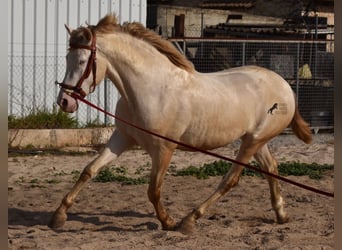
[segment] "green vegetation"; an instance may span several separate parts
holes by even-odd
[[[10,157],[20,157],[32,155],[38,155],[42,156],[49,155],[63,156],[61,155],[78,156],[89,155],[93,155],[97,153],[97,151],[92,149],[85,151],[66,151],[62,149],[58,148],[48,148],[36,149],[38,148],[31,146],[33,145],[28,145],[28,146],[24,148],[12,147],[8,149],[8,156]],[[17,159],[15,158],[12,160],[17,161]]]
[[[324,165],[317,164],[315,163],[311,164],[295,162],[287,162],[279,164],[279,174],[283,176],[293,175],[296,176],[301,176],[306,175],[313,179],[318,179],[322,178],[325,173],[334,169],[334,165],[322,164]],[[194,176],[200,179],[206,179],[210,176],[222,176],[228,172],[232,164],[228,162],[224,161],[214,161],[214,162],[205,164],[201,167],[190,166],[184,169],[176,171],[172,167],[172,174],[175,176]],[[93,180],[96,182],[120,182],[124,184],[129,184],[133,185],[144,184],[148,183],[148,178],[144,177],[133,178],[131,177],[127,177],[127,170],[121,167],[117,168],[107,167],[102,170],[99,173]],[[245,168],[242,175],[245,176],[255,176],[262,177],[262,175],[258,172]],[[250,165],[257,166],[256,162],[252,162]]]
[[[8,115],[8,129],[46,129],[67,128],[78,128],[78,123],[76,119],[70,116],[70,114],[63,112],[59,110],[53,109],[52,112],[45,109],[38,109],[33,111],[28,115],[24,117],[17,117],[13,115]]]
[[[93,180],[95,182],[118,182],[127,185],[132,185],[149,184],[149,177],[142,172],[147,169],[145,165],[138,168],[138,170],[133,174],[138,177],[128,177],[129,174],[126,168],[122,167],[104,167]],[[314,163],[311,164],[295,162],[287,162],[279,164],[279,174],[282,176],[294,175],[292,176],[301,176],[306,175],[313,179],[321,179],[326,174],[334,170],[334,165],[324,164],[322,165]],[[223,176],[228,172],[232,164],[228,162],[220,160],[205,164],[203,166],[199,167],[190,166],[181,170],[176,170],[174,166],[170,166],[169,172],[174,176],[193,176],[199,179],[206,179],[212,176]],[[74,170],[70,172],[61,171],[53,174],[50,178],[42,180],[37,179],[27,180],[21,175],[15,183],[20,184],[29,183],[31,187],[45,188],[45,184],[56,184],[62,181],[60,177],[71,175],[72,177],[72,181],[76,182],[80,176],[80,170]],[[242,175],[245,176],[252,176],[263,177],[260,173],[245,168]],[[257,166],[254,161],[250,165]]]
[[[291,175],[298,176],[308,175],[311,179],[318,179],[322,178],[325,172],[330,171],[334,169],[334,165],[324,164],[322,165],[314,163],[310,164],[306,163],[294,162],[286,162],[284,163],[280,163],[278,167],[280,175],[285,176]],[[224,161],[215,161],[212,163],[205,164],[201,167],[197,167],[191,166],[187,168],[180,170],[175,173],[176,176],[194,176],[200,179],[205,179],[211,176],[222,176],[229,171],[232,164],[228,162]],[[252,170],[245,168],[243,171],[242,175],[247,176],[263,176],[258,172]],[[257,166],[256,162],[252,162],[251,165],[253,166]]]
[[[85,128],[104,127],[108,125],[102,123],[97,119],[89,121],[85,124],[81,124],[73,117],[68,113],[64,112],[59,109],[53,108],[52,112],[46,109],[39,109],[32,111],[26,116],[22,117],[18,117],[13,115],[8,115],[8,129],[62,129]]]
[[[323,176],[327,171],[333,171],[334,169],[334,165],[330,164],[325,164],[321,165],[316,163],[307,164],[309,163],[292,162],[289,162],[285,163],[280,163],[278,167],[279,169],[279,173],[284,176],[292,175],[296,176],[300,176],[307,175],[312,179],[321,179]]]
[[[144,184],[148,183],[148,178],[144,177],[133,178],[129,177],[126,176],[127,173],[121,168],[113,168],[105,167],[105,168],[101,170],[98,174],[93,180],[93,181],[98,182],[115,182],[115,181],[128,185],[133,185]]]

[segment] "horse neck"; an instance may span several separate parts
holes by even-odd
[[[102,55],[104,56],[108,64],[107,71],[107,75],[114,84],[115,84],[121,95],[127,99],[134,98],[139,98],[142,94],[140,93],[146,93],[157,85],[174,84],[175,80],[175,75],[186,75],[188,73],[172,64],[167,58],[150,45],[143,41],[135,38],[127,34],[120,34],[107,34],[98,38],[98,45]],[[167,82],[169,78],[171,82]]]

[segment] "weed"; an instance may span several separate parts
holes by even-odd
[[[127,173],[127,169],[124,167],[116,167],[118,168],[114,168],[114,171],[118,174],[122,175],[126,175]]]
[[[98,174],[93,180],[95,182],[112,182],[116,181],[127,185],[133,185],[144,184],[148,183],[148,179],[146,178],[141,177],[139,178],[134,178],[128,177],[122,174],[117,174],[117,169],[119,168],[113,168],[105,167],[105,168],[101,170]]]
[[[205,164],[201,167],[190,166],[187,168],[180,170],[176,171],[175,175],[178,176],[194,176],[198,178],[199,179],[206,179],[210,176],[221,176],[228,172],[231,166],[231,163],[222,161],[213,161],[215,162]]]
[[[149,162],[147,162],[143,165],[139,166],[136,170],[134,174],[137,175],[141,175],[146,171],[150,170],[152,166],[151,162],[147,161]]]
[[[14,115],[8,115],[8,129],[64,129],[83,128],[106,127],[109,125],[102,123],[97,119],[88,122],[84,124],[80,124],[77,119],[73,117],[68,113],[62,111],[54,107],[51,112],[46,108],[37,108],[36,110],[32,110],[29,114],[23,117],[18,117]]]
[[[62,171],[59,172],[54,174],[54,176],[63,176],[68,175],[66,172],[62,170]]]
[[[141,166],[137,168],[135,172],[136,175],[139,175],[143,173],[144,172],[144,168]]]
[[[33,179],[29,182],[32,184],[38,184],[39,182],[40,181],[36,178],[34,179]]]
[[[322,178],[323,174],[328,171],[330,170],[334,170],[334,165],[329,164],[325,164],[321,165],[316,163],[307,164],[309,163],[291,162],[287,162],[279,164],[279,171],[282,175],[286,176],[287,175],[294,175],[296,176],[307,175],[312,179],[318,179]]]
[[[67,128],[75,128],[79,126],[76,119],[71,117],[70,114],[63,112],[60,110],[53,109],[51,112],[46,109],[38,109],[33,111],[25,117],[17,117],[13,115],[8,115],[8,129],[44,129]]]
[[[74,182],[78,180],[80,176],[80,171],[78,170],[72,170],[71,173],[71,175],[73,175],[72,179]]]
[[[177,166],[175,165],[170,165],[168,171],[170,173],[175,173],[177,170]]]
[[[16,182],[17,183],[24,183],[25,181],[25,180],[24,176],[20,176]]]
[[[313,179],[318,179],[322,178],[325,172],[334,169],[334,165],[325,164],[321,165],[316,163],[308,164],[309,163],[291,162],[280,163],[278,167],[279,174],[285,176],[290,175],[299,176],[306,175]],[[175,176],[194,176],[200,179],[205,179],[211,176],[222,176],[226,174],[229,170],[232,164],[228,162],[222,161],[216,161],[206,164],[201,167],[190,166],[184,169],[176,171]],[[242,175],[249,176],[257,176],[261,177],[262,175],[258,172],[245,168],[243,171]],[[258,166],[256,162],[249,163],[253,166]]]
[[[61,182],[61,180],[55,179],[49,179],[45,180],[46,183],[51,184],[57,184]]]
[[[30,187],[35,188],[45,188],[45,186],[40,184],[40,181],[36,178],[34,179],[32,179],[29,183],[31,184]]]
[[[175,176],[194,176],[200,179],[206,179],[210,176],[223,176],[228,172],[232,165],[230,162],[222,161],[215,161],[211,163],[207,163],[200,167],[190,166],[184,169],[176,171],[176,166],[172,166],[170,172]],[[279,164],[279,174],[284,176],[289,175],[299,176],[303,175],[307,175],[313,179],[319,179],[323,176],[326,171],[333,170],[335,166],[326,164],[322,165],[313,163],[313,164],[302,163],[296,162],[287,162]],[[135,185],[148,183],[148,178],[144,177],[135,178],[127,177],[127,169],[122,167],[116,168],[112,168],[106,167],[100,171],[98,175],[92,181],[99,182],[112,182],[116,181],[125,184],[131,184]],[[247,176],[253,176],[264,177],[258,172],[256,172],[247,168],[246,167],[243,171],[242,175]],[[140,167],[136,172],[136,174],[142,173],[145,167]],[[256,167],[259,165],[255,162],[250,162],[251,165]]]

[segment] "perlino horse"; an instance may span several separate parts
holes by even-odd
[[[255,66],[240,67],[220,72],[204,74],[196,71],[191,63],[168,42],[136,22],[119,25],[115,16],[107,15],[95,26],[81,27],[72,31],[66,26],[70,36],[70,49],[67,55],[67,69],[57,101],[63,111],[70,112],[76,111],[78,106],[77,100],[71,96],[70,91],[85,97],[107,76],[115,85],[121,95],[116,107],[116,115],[132,123],[159,134],[201,149],[212,149],[224,146],[237,139],[241,138],[241,145],[236,158],[239,162],[248,163],[253,156],[264,170],[277,174],[277,163],[268,148],[267,142],[289,126],[300,139],[307,143],[311,142],[311,132],[308,125],[299,114],[294,94],[288,83],[279,75],[267,69]],[[203,215],[208,207],[219,199],[238,183],[243,166],[235,163],[224,177],[213,194],[178,223],[171,217],[161,202],[161,194],[162,184],[173,153],[178,148],[183,149],[176,144],[153,136],[116,120],[116,129],[99,156],[85,167],[79,179],[71,190],[64,198],[55,212],[49,225],[54,228],[62,226],[67,218],[66,212],[72,205],[77,195],[86,183],[98,173],[101,168],[118,157],[122,153],[138,143],[152,157],[152,167],[148,192],[148,197],[154,206],[156,214],[164,229],[169,230],[177,229],[185,233],[192,230],[195,221]],[[270,187],[271,201],[278,223],[284,223],[289,219],[284,210],[284,204],[278,181],[271,177],[266,176]],[[272,109],[276,103],[277,109]]]

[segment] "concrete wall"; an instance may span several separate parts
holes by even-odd
[[[198,8],[192,8],[172,6],[158,6],[157,22],[162,28],[162,37],[172,37],[172,28],[174,25],[174,19],[175,15],[185,14],[185,37],[201,37],[201,27],[207,25],[214,25],[221,22],[225,22],[230,11],[216,10],[205,10]]]
[[[107,127],[105,128],[83,129],[10,129],[8,132],[8,148],[50,148],[73,147],[78,147],[85,146],[106,144],[115,129],[111,127]]]
[[[273,22],[282,23],[284,19],[273,17],[250,14],[243,12],[234,11],[226,10],[216,10],[196,8],[174,6],[164,5],[159,5],[157,11],[157,22],[162,28],[162,36],[167,38],[172,37],[172,30],[174,25],[174,21],[175,15],[185,14],[185,37],[200,37],[202,28],[212,25],[216,25],[219,23],[224,23],[227,19],[230,14],[243,14],[243,19],[237,21],[248,23],[266,23]]]

